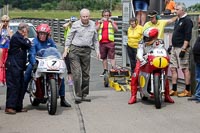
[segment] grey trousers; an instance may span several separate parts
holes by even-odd
[[[69,55],[70,65],[71,69],[74,83],[75,92],[76,96],[81,97],[89,94],[89,86],[90,74],[89,76],[90,68],[90,60],[91,48],[83,47],[79,47],[72,45],[71,44],[70,49]]]

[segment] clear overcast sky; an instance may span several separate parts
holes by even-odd
[[[196,3],[200,3],[200,0],[173,0],[176,2],[183,2],[187,5],[185,6],[188,7],[192,5],[195,5]]]

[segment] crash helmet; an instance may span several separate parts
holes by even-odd
[[[44,32],[48,34],[52,33],[51,32],[50,26],[47,24],[41,24],[36,27],[36,31],[39,33],[40,32]]]
[[[71,22],[74,22],[78,20],[77,17],[73,16],[71,16],[70,19]]]
[[[143,41],[145,42],[149,42],[153,40],[157,39],[158,35],[159,32],[157,28],[153,27],[152,27],[145,29],[143,33]]]
[[[40,41],[46,41],[50,35],[51,31],[50,26],[47,24],[41,24],[36,27],[37,36]],[[41,33],[45,34],[46,32],[46,37],[44,38],[39,37],[39,33],[40,35]]]

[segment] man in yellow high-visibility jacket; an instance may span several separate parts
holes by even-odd
[[[99,45],[101,58],[103,61],[103,66],[104,70],[102,74],[99,76],[104,76],[104,75],[108,70],[108,63],[107,58],[110,59],[112,67],[115,68],[115,50],[114,37],[114,33],[118,31],[118,27],[116,23],[116,22],[111,19],[110,20],[111,14],[111,13],[108,9],[104,9],[102,13],[102,19],[96,22],[96,28],[98,32],[98,38],[100,46]]]

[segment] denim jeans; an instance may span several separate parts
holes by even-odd
[[[196,62],[196,82],[197,80],[196,89],[195,95],[199,101],[200,99],[200,64],[197,64]]]

